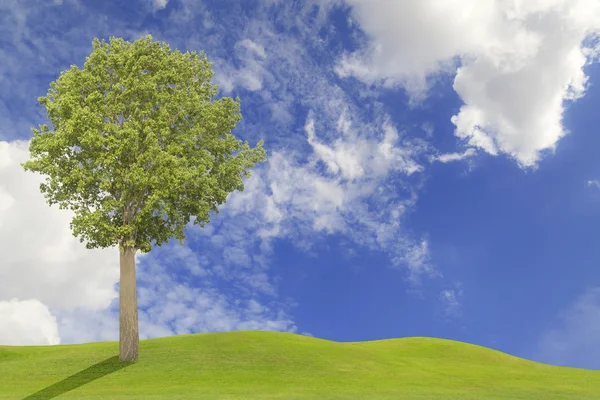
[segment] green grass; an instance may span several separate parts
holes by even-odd
[[[551,366],[521,359],[482,347],[448,340],[427,338],[409,338],[353,343],[340,343],[287,333],[251,331],[186,335],[141,341],[140,360],[132,364],[121,364],[118,360],[118,342],[47,346],[0,346],[0,399],[29,400],[39,399],[174,400],[184,399],[205,400],[227,399],[254,400],[340,399],[441,400],[464,399],[471,400],[547,400],[560,399],[569,400],[600,399],[600,371]]]

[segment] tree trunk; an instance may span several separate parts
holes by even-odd
[[[135,254],[137,249],[130,247],[124,249],[120,249],[120,285],[119,308],[120,316],[119,359],[122,361],[136,361],[139,356],[139,338],[138,311],[136,287]]]

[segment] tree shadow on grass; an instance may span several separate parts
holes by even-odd
[[[118,356],[114,356],[87,368],[77,373],[22,399],[23,400],[46,400],[51,399],[112,373],[128,366],[132,364],[132,363],[121,362]]]

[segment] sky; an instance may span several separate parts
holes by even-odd
[[[0,345],[43,345],[118,340],[118,294],[119,256],[117,247],[89,250],[69,230],[73,212],[48,205],[38,187],[45,177],[23,170],[33,127],[48,122],[45,109],[37,100],[69,65],[81,67],[92,50],[93,38],[121,37],[131,42],[146,34],[181,51],[206,51],[221,96],[240,97],[243,119],[232,133],[253,147],[263,138],[268,160],[254,167],[243,192],[233,192],[204,228],[188,225],[183,246],[176,240],[136,256],[141,339],[189,333],[255,329],[292,332],[337,341],[361,341],[414,336],[440,337],[481,345],[535,361],[600,370],[600,137],[597,133],[600,98],[600,2],[596,0],[396,0],[226,0],[93,0],[6,0],[0,4]]]

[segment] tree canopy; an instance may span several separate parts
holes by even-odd
[[[88,248],[110,247],[118,244],[148,252],[154,239],[158,247],[174,236],[182,243],[186,224],[195,216],[194,224],[202,226],[209,221],[209,211],[219,212],[217,207],[225,202],[229,192],[244,190],[243,178],[251,177],[249,169],[267,158],[262,139],[253,150],[230,133],[241,119],[239,99],[223,97],[211,102],[219,88],[211,83],[213,71],[204,53],[171,51],[169,44],[154,42],[149,34],[132,43],[111,36],[110,43],[94,39],[92,52],[81,69],[73,65],[51,84],[47,96],[37,99],[45,107],[53,129],[44,124],[35,129],[30,145],[31,159],[21,165],[26,170],[42,173],[49,177],[39,186],[50,204],[74,211],[71,229]]]

